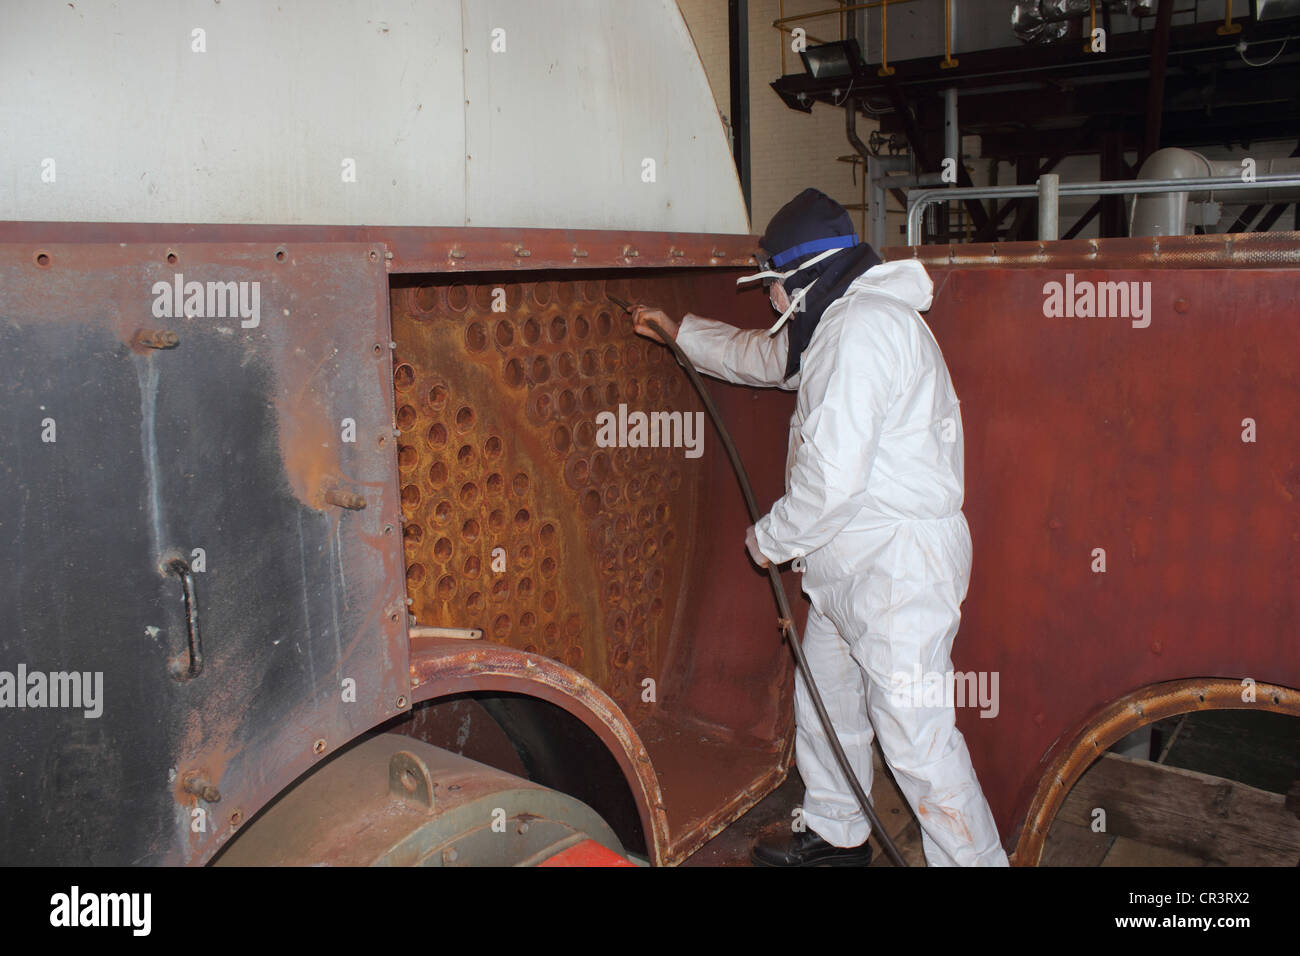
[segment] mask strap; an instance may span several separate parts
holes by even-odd
[[[772,278],[778,280],[783,280],[789,277],[794,272],[781,272],[773,270],[766,270],[747,276],[741,277],[736,280],[737,285],[758,279]]]

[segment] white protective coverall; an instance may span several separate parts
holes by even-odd
[[[938,344],[918,313],[931,305],[934,284],[920,262],[901,260],[875,265],[852,282],[842,296],[827,306],[793,378],[783,381],[788,338],[686,314],[676,340],[699,370],[732,383],[798,389],[787,458],[786,493],[754,527],[762,554],[778,564],[805,556],[803,587],[812,604],[802,641],[808,663],[849,760],[867,793],[871,791],[873,726],[889,766],[920,822],[928,865],[1008,865],[994,821],[976,776],[952,706],[919,706],[918,675],[952,673],[950,654],[969,580],[973,550],[963,512],[963,441],[958,401]],[[803,814],[808,825],[827,842],[844,847],[860,845],[871,831],[831,751],[801,678],[795,683],[796,763],[806,786]]]

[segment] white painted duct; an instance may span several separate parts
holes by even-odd
[[[0,220],[546,227],[746,233],[749,226],[727,138],[697,53],[674,0],[279,0],[275,3],[204,0],[11,0],[0,28]]]

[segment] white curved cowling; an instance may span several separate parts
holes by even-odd
[[[729,146],[698,55],[674,0],[226,0],[79,0],[75,4],[20,0],[7,5],[0,35],[0,220],[530,227],[746,233],[749,226]]]

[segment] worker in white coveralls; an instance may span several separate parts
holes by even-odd
[[[687,313],[679,325],[656,308],[636,306],[635,331],[657,340],[647,321],[658,321],[700,371],[737,384],[798,389],[787,460],[786,493],[745,535],[749,555],[761,566],[804,558],[803,588],[812,603],[802,642],[807,660],[847,756],[866,792],[871,792],[873,734],[922,828],[928,865],[1008,865],[992,815],[973,768],[952,704],[920,707],[922,674],[952,674],[950,655],[970,574],[973,548],[963,513],[963,443],[959,405],[940,348],[918,312],[931,305],[933,283],[919,261],[882,262],[870,245],[859,242],[844,207],[817,190],[807,189],[777,212],[761,240],[760,272],[738,281],[764,280],[780,319],[771,330],[745,330]],[[802,827],[753,844],[754,863],[779,866],[864,865],[871,860],[870,827],[833,755],[801,678],[795,686],[796,762],[806,788]]]

